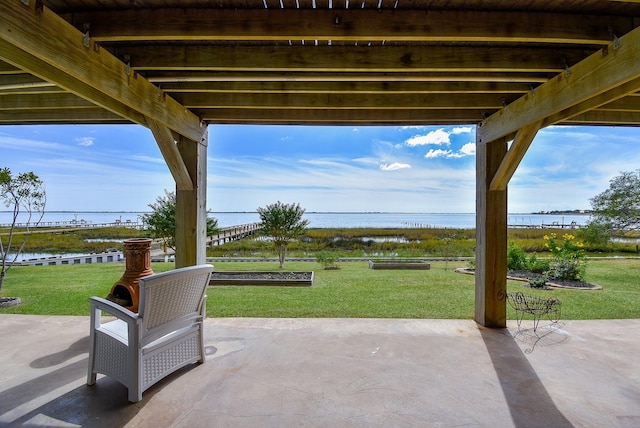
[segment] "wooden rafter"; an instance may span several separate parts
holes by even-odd
[[[0,16],[0,58],[18,68],[28,71],[42,79],[53,83],[93,103],[134,122],[144,124],[146,117],[159,121],[179,133],[195,141],[199,141],[204,131],[199,119],[169,97],[159,95],[155,86],[134,73],[127,74],[125,64],[93,42],[85,40],[81,32],[37,2],[26,5],[18,1],[3,2],[3,12]]]
[[[619,39],[619,47],[613,43],[585,59],[536,89],[532,94],[527,94],[483,121],[479,129],[480,143],[485,144],[503,137],[511,137],[517,130],[543,120],[545,125],[551,125],[545,119],[553,117],[553,124],[565,118],[582,113],[628,94],[636,93],[640,87],[640,26]],[[575,105],[582,108],[575,109]]]
[[[423,72],[521,72],[556,73],[562,71],[566,64],[574,64],[583,58],[584,54],[581,49],[488,47],[412,46],[315,46],[310,49],[305,46],[244,46],[193,44],[183,45],[168,44],[154,46],[153,50],[143,46],[126,46],[113,48],[118,57],[129,57],[133,68],[138,71],[177,70],[202,71],[227,71],[240,70],[244,72],[328,72],[357,73],[366,68],[368,73]]]
[[[261,108],[270,109],[275,107],[283,109],[306,109],[310,108],[321,109],[430,109],[496,109],[500,108],[509,101],[515,100],[521,94],[430,94],[426,96],[422,94],[369,94],[365,93],[331,94],[323,93],[319,94],[257,93],[221,93],[214,97],[200,93],[189,93],[187,94],[176,94],[176,99],[188,108],[196,109],[211,108]]]
[[[248,108],[236,109],[206,109],[201,111],[204,120],[216,123],[226,123],[289,124],[305,124],[342,125],[349,123],[387,125],[397,125],[440,124],[445,120],[449,123],[460,123],[467,124],[475,122],[468,119],[475,116],[479,121],[483,116],[483,111],[448,109],[444,111],[435,109],[419,110],[415,109],[379,110],[347,109],[338,110],[292,109],[288,110],[270,109],[252,109]]]
[[[475,94],[479,93],[492,94],[502,94],[525,93],[531,89],[527,84],[515,82],[471,82],[467,81],[453,82],[418,82],[396,81],[389,82],[371,81],[358,81],[336,82],[314,81],[310,82],[292,81],[216,81],[214,82],[167,82],[162,84],[162,90],[174,93],[248,93],[252,94],[267,93],[308,94],[312,93],[327,94],[360,94],[364,93],[373,94]],[[3,82],[0,78],[0,88]]]
[[[75,123],[85,123],[90,124],[95,123],[120,124],[131,123],[120,116],[102,108],[96,107],[81,109],[41,109],[36,111],[22,110],[0,110],[0,124],[64,124],[72,121]]]
[[[592,15],[571,15],[558,13],[462,10],[426,10],[326,9],[270,9],[168,8],[164,9],[130,9],[76,13],[68,17],[80,30],[88,26],[91,36],[101,41],[158,40],[202,40],[275,41],[298,40],[347,41],[360,40],[380,42],[390,40],[410,42],[420,41],[475,42],[501,42],[606,44],[610,39],[609,31],[600,24],[604,19],[619,35],[633,29],[633,22],[629,17]]]
[[[384,84],[391,82],[421,83],[428,82],[442,82],[455,85],[460,82],[492,82],[539,84],[547,81],[555,75],[549,72],[520,72],[514,73],[506,72],[458,72],[443,70],[435,72],[400,72],[394,73],[372,72],[364,70],[347,73],[329,70],[321,72],[290,73],[284,72],[249,72],[241,70],[233,71],[200,72],[186,71],[156,71],[148,77],[148,81],[161,85],[176,83],[236,82],[298,82],[302,83],[319,82],[349,83],[354,82],[378,82]]]

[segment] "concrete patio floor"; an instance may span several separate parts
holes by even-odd
[[[96,386],[86,387],[89,318],[83,317],[0,315],[0,426],[55,427],[371,427],[639,427],[640,420],[640,320],[562,321],[559,329],[541,328],[538,343],[530,331],[518,335],[516,323],[509,321],[509,329],[489,330],[469,320],[333,319],[279,319],[227,318],[206,320],[207,362],[176,372],[144,393],[142,402],[129,404],[125,387],[109,378],[99,376]]]

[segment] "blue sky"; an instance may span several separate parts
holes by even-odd
[[[251,211],[274,202],[299,203],[308,211],[373,211],[392,212],[469,213],[475,211],[475,126],[381,127],[331,127],[211,125],[209,129],[208,174],[208,208],[214,211]],[[150,203],[166,189],[174,190],[174,183],[150,131],[137,125],[0,126],[0,167],[9,167],[14,173],[32,171],[45,181],[48,196],[47,209],[75,211],[147,211]],[[509,185],[509,212],[535,212],[543,210],[590,209],[589,199],[607,188],[610,179],[622,172],[636,170],[640,165],[640,129],[601,127],[551,127],[540,131]]]

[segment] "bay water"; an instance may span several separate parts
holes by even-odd
[[[309,220],[309,228],[437,228],[466,229],[475,228],[475,213],[394,213],[372,212],[306,212],[303,218]],[[46,213],[42,221],[42,225],[54,227],[92,226],[104,224],[142,225],[142,216],[145,212],[125,212],[54,211]],[[540,227],[546,225],[570,225],[583,226],[590,220],[590,215],[572,214],[544,214],[517,213],[508,215],[508,224],[512,227]],[[210,217],[216,218],[221,228],[256,222],[260,221],[257,212],[211,212]],[[0,211],[0,225],[7,225],[11,220],[11,212]],[[26,253],[20,255],[19,260],[46,257],[50,254],[32,254]],[[18,220],[26,221],[26,217]]]
[[[306,212],[303,218],[308,219],[310,228],[447,228],[462,229],[475,228],[475,213],[398,213],[376,212]],[[125,212],[54,211],[46,213],[42,221],[42,225],[57,226],[87,226],[105,224],[141,225],[143,212]],[[591,217],[586,214],[548,214],[514,213],[508,215],[508,225],[514,227],[539,227],[545,225],[572,225],[581,226],[586,224]],[[212,212],[209,216],[217,219],[219,227],[227,227],[260,221],[257,212]],[[0,225],[7,225],[11,220],[11,213],[6,211],[0,211]],[[18,221],[26,221],[25,217],[20,217]]]

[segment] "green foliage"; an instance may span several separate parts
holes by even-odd
[[[550,268],[550,264],[549,260],[543,259],[539,259],[534,255],[530,255],[528,263],[528,269],[533,272],[538,273],[544,273],[548,272]]]
[[[46,203],[46,193],[44,183],[37,175],[32,172],[21,173],[14,176],[9,168],[0,168],[0,199],[5,207],[12,210],[12,220],[6,237],[0,237],[0,292],[1,292],[5,276],[24,248],[31,233],[30,227],[38,225],[44,215]],[[27,217],[22,230],[18,233],[16,229],[18,217],[22,211]],[[14,239],[18,239],[20,243],[14,245]]]
[[[584,227],[578,230],[576,234],[590,247],[596,249],[600,249],[607,248],[608,244],[610,241],[612,234],[611,226],[607,224],[602,223],[602,219],[595,219],[591,221]]]
[[[153,238],[162,240],[165,246],[175,250],[176,220],[176,197],[175,192],[171,192],[164,189],[165,195],[156,197],[156,202],[148,205],[153,211],[142,216],[143,221],[151,232]],[[211,218],[207,218],[207,237],[216,234],[218,226],[217,219]]]
[[[175,216],[176,200],[174,192],[170,192],[165,189],[165,195],[156,197],[156,202],[148,205],[152,209],[151,213],[145,214],[141,217],[143,222],[151,232],[153,238],[162,240],[165,246],[175,249],[175,232],[176,228],[175,221]]]
[[[531,271],[537,273],[543,273],[549,270],[549,262],[546,260],[540,260],[535,255],[527,256],[526,252],[514,243],[510,242],[508,246],[507,259],[507,268],[510,270],[518,270]]]
[[[305,211],[299,204],[285,204],[279,201],[277,203],[271,204],[264,207],[257,208],[257,212],[260,218],[262,224],[261,233],[271,238],[274,246],[278,254],[280,268],[284,267],[285,258],[288,244],[293,241],[303,236],[310,221],[302,218]]]
[[[640,169],[635,171],[625,172],[609,181],[610,185],[608,189],[592,198],[591,201],[594,217],[593,222],[599,227],[607,227],[613,230],[640,230]]]
[[[557,242],[557,237],[555,233],[544,236],[547,241],[546,246],[552,254],[552,259],[551,268],[548,273],[550,277],[562,280],[582,280],[586,273],[586,255],[581,242],[575,241],[575,236],[570,234],[564,234],[562,242]]]
[[[546,276],[543,276],[539,277],[533,277],[528,279],[530,288],[534,288],[539,289],[545,288],[548,281],[547,277]]]
[[[338,267],[337,262],[338,258],[338,254],[334,252],[330,251],[323,251],[316,254],[316,260],[322,265],[324,269],[337,269]]]
[[[527,257],[525,251],[520,248],[516,245],[514,243],[510,242],[508,246],[507,259],[507,268],[510,270],[528,270],[528,262]]]

